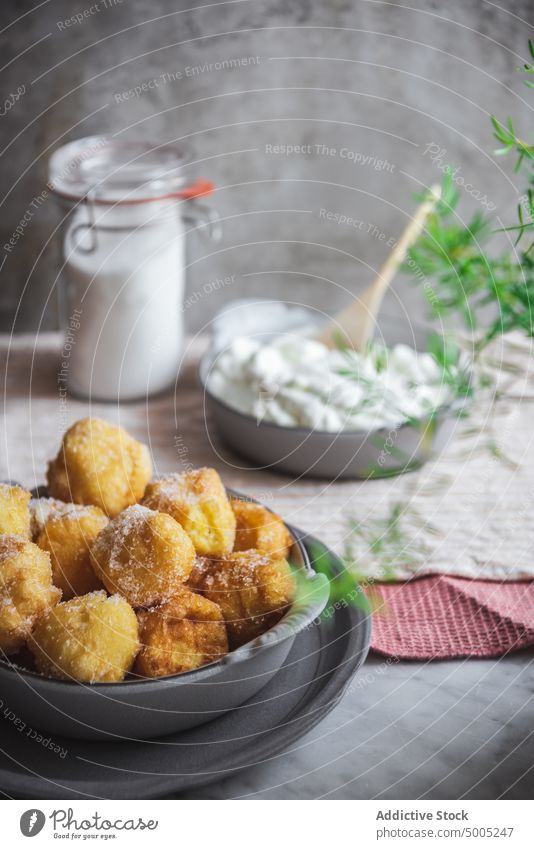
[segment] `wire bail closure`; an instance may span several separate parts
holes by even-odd
[[[183,216],[183,220],[199,229],[201,236],[213,242],[219,241],[222,235],[222,229],[218,212],[208,204],[198,202],[198,198],[213,193],[213,184],[205,180],[199,180],[189,186],[175,193],[154,198],[119,201],[113,203],[99,199],[95,189],[90,189],[80,201],[87,211],[88,221],[75,226],[70,233],[70,237],[78,251],[87,255],[94,253],[98,247],[97,236],[97,230],[128,231],[133,228],[129,225],[122,226],[118,225],[111,226],[99,225],[96,220],[95,211],[95,205],[105,205],[117,207],[124,206],[135,206],[156,201],[186,201],[189,209]],[[89,234],[89,244],[84,244],[83,234]],[[65,200],[66,196],[59,194]]]

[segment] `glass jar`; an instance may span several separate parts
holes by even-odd
[[[120,142],[105,136],[85,138],[60,148],[50,159],[49,184],[64,208],[60,294],[61,323],[69,342],[64,347],[62,367],[70,393],[103,401],[133,400],[162,391],[176,380],[183,340],[183,301],[185,286],[185,225],[191,222],[205,226],[210,238],[218,238],[218,218],[208,206],[198,203],[198,198],[211,193],[214,185],[202,179],[188,184],[182,172],[188,158],[175,147]]]

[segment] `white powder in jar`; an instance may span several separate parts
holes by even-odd
[[[69,223],[64,245],[65,310],[68,316],[79,315],[79,325],[75,333],[68,363],[68,387],[73,393],[103,400],[131,400],[163,390],[176,379],[183,337],[182,305],[184,288],[185,246],[184,230],[178,206],[171,201],[158,201],[141,205],[106,207],[93,206],[94,224],[92,231],[88,229],[89,214],[86,206],[80,206]]]

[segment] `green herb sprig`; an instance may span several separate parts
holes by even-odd
[[[456,215],[459,196],[453,184],[453,171],[450,167],[443,180],[442,197],[429,218],[426,231],[409,251],[404,270],[413,274],[414,267],[425,279],[424,289],[432,316],[445,320],[459,316],[464,326],[475,336],[475,353],[481,352],[497,336],[516,330],[534,337],[534,259],[531,253],[534,241],[525,245],[525,235],[534,228],[534,146],[519,137],[510,118],[503,123],[492,117],[494,135],[501,147],[495,151],[496,156],[516,153],[515,171],[525,170],[529,183],[518,205],[518,224],[496,230],[490,218],[477,212],[465,226]],[[515,247],[492,258],[486,250],[492,234],[503,231],[516,233]],[[524,82],[533,89],[534,65],[526,62],[521,69],[528,77]],[[493,319],[483,321],[488,306],[495,307]],[[529,41],[530,55],[534,61],[534,42]]]
[[[517,223],[497,229],[490,218],[480,213],[473,215],[467,224],[462,224],[456,212],[460,197],[453,183],[454,169],[450,167],[443,180],[441,197],[427,221],[426,229],[409,251],[403,270],[420,285],[422,280],[430,316],[453,326],[460,321],[473,338],[475,361],[481,365],[515,374],[517,368],[514,363],[492,362],[487,346],[499,336],[514,330],[534,338],[534,239],[528,239],[534,231],[534,145],[519,136],[510,117],[503,123],[492,116],[493,133],[500,146],[495,152],[496,156],[516,155],[514,170],[525,174],[528,185],[517,206]],[[385,516],[361,522],[352,517],[347,518],[344,560],[348,573],[365,586],[369,573],[378,574],[380,581],[395,580],[398,563],[415,572],[423,560],[432,554],[428,545],[416,544],[406,525],[407,518],[433,535],[440,533],[415,510],[407,490],[403,499],[394,503]],[[460,367],[461,346],[452,336],[435,334],[428,341],[428,348],[457,395],[473,394],[473,383]],[[513,471],[517,471],[517,464],[505,455],[499,441],[490,435],[480,446]],[[514,247],[493,256],[488,253],[493,233],[515,233]],[[534,42],[529,41],[529,51],[533,61],[525,63],[520,70],[526,75],[525,84],[534,89]],[[442,491],[450,485],[450,475],[441,479],[432,479],[428,496]],[[464,429],[463,437],[470,439],[493,425],[489,415],[482,429],[476,426]],[[506,399],[506,393],[499,389],[492,397],[492,407]],[[487,374],[478,375],[478,386],[487,382]],[[494,314],[488,318],[488,309],[492,306]]]

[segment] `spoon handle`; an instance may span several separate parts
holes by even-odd
[[[318,340],[329,347],[335,347],[335,336],[341,335],[349,346],[358,351],[363,351],[372,334],[375,323],[384,295],[403,261],[409,248],[413,245],[422,231],[428,216],[441,196],[441,186],[433,185],[428,196],[420,205],[380,269],[373,282],[344,310],[338,314],[318,336]]]

